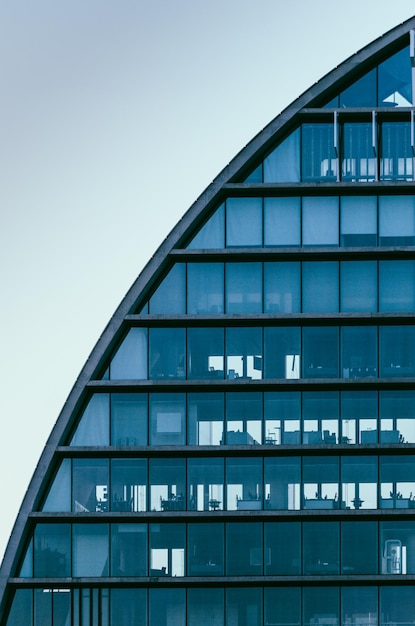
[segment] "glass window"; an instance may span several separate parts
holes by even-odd
[[[265,376],[265,378],[300,379],[300,328],[274,327],[264,329]]]
[[[226,263],[226,312],[230,314],[235,313],[242,313],[246,314],[255,313],[262,313],[262,263]]]
[[[379,588],[380,598],[380,626],[386,626],[391,623],[400,624],[409,624],[413,622],[413,618],[415,611],[415,597],[412,586],[401,587],[395,586],[385,587]]]
[[[412,106],[412,93],[411,64],[409,52],[409,45],[402,49],[402,50],[388,58],[378,66],[378,106],[383,107],[399,107],[401,106],[408,107]]]
[[[326,575],[331,576],[339,574],[339,554],[340,550],[339,541],[339,522],[309,522],[303,524],[303,575],[322,576]]]
[[[334,127],[333,123],[311,123],[302,125],[302,180],[306,182],[323,181],[337,181],[338,164],[334,144]]]
[[[264,198],[264,246],[299,246],[301,242],[300,235],[301,231],[300,226],[300,215],[301,211],[300,204],[300,198],[296,197],[275,197],[270,198]]]
[[[401,390],[399,391],[380,391],[380,412],[381,426],[380,439],[381,443],[415,443],[415,391]]]
[[[183,379],[186,375],[186,364],[185,360],[186,344],[186,330],[183,328],[150,328],[150,342],[149,367],[151,379]]]
[[[90,458],[79,458],[72,461],[72,469],[73,473],[72,484],[72,512],[108,512],[109,508],[109,463],[108,459]]]
[[[367,443],[377,443],[378,439],[377,425],[378,405],[377,392],[357,391],[341,392],[342,435],[341,436],[341,442],[346,444]]]
[[[415,196],[381,196],[379,199],[379,242],[381,246],[415,246]]]
[[[224,440],[224,395],[221,393],[190,393],[188,396],[188,441],[189,445],[220,445]]]
[[[225,605],[226,611],[226,622],[227,626],[236,625],[262,626],[262,590],[259,588],[227,588],[226,593]]]
[[[179,576],[181,577],[185,575],[185,524],[178,524],[169,523],[165,524],[150,524],[150,576]],[[156,626],[156,621],[153,625]]]
[[[247,379],[261,379],[263,374],[262,343],[262,328],[249,328],[233,327],[226,330],[226,379],[242,378]]]
[[[286,626],[290,624],[301,624],[301,590],[297,587],[278,587],[268,587],[264,588],[264,604],[265,624],[271,624],[275,626]]]
[[[168,458],[162,459],[150,459],[150,511],[174,511],[186,509],[186,472],[185,459]]]
[[[148,394],[123,394],[113,393],[111,396],[111,444],[115,446],[143,446],[148,444]]]
[[[385,311],[398,312],[411,311],[415,311],[415,261],[379,261],[379,311]]]
[[[182,263],[177,263],[169,272],[153,294],[149,301],[149,314],[182,314],[186,313],[186,264]]]
[[[161,393],[150,395],[150,445],[184,445],[186,434],[185,420],[186,414],[186,396],[182,393]]]
[[[150,619],[149,626],[182,626],[186,626],[186,590],[179,588],[158,588],[149,590],[149,609]]]
[[[341,220],[340,224],[341,232],[341,246],[346,247],[364,247],[377,245],[377,198],[368,196],[345,196],[340,198],[340,208]]]
[[[300,417],[301,413],[300,402],[300,393],[296,392],[264,392],[264,399],[265,435],[265,444],[278,445],[282,444],[287,445],[291,444],[296,445],[300,443]]]
[[[303,479],[304,483],[303,488],[304,493],[303,508],[317,510],[330,510],[339,508],[339,461],[338,457],[310,457],[303,459]]]
[[[263,163],[260,163],[246,178],[243,182],[248,183],[262,183],[263,181]]]
[[[226,246],[253,246],[262,247],[262,198],[249,198],[229,198],[226,202]]]
[[[339,222],[338,197],[304,197],[302,214],[303,218],[302,227],[302,241],[304,246],[339,246]]]
[[[411,326],[391,326],[389,327],[380,327],[380,375],[383,377],[411,377],[415,375],[415,363],[414,359],[415,343],[415,327]]]
[[[367,522],[354,521],[341,523],[341,573],[347,575],[365,575],[378,573],[378,526],[377,522]]]
[[[340,285],[340,308],[342,312],[377,312],[377,261],[348,261],[340,263],[341,278]]]
[[[64,459],[61,464],[57,472],[42,509],[43,511],[52,512],[65,512],[71,510],[71,459]]]
[[[147,487],[148,479],[147,460],[143,459],[111,459],[111,473],[112,497],[111,510],[119,512],[142,512],[147,510]]]
[[[341,508],[346,509],[377,509],[377,458],[368,456],[362,456],[360,457],[342,457],[341,462],[342,490],[342,499]]]
[[[381,180],[413,180],[413,157],[411,145],[411,127],[410,122],[383,122],[381,125],[381,144],[380,177]]]
[[[188,486],[189,490],[188,495],[189,510],[206,511],[215,511],[223,509],[224,497],[224,458],[188,458]]]
[[[147,524],[111,524],[111,576],[144,576],[148,575],[147,560]]]
[[[341,332],[341,369],[343,378],[365,378],[377,376],[377,327],[355,326],[351,327],[342,327]]]
[[[264,525],[264,557],[265,575],[277,575],[292,576],[301,574],[301,524],[298,522],[266,522]]]
[[[300,262],[279,262],[277,263],[264,263],[264,313],[289,313],[300,312]]]
[[[32,622],[33,613],[32,604],[32,589],[17,589],[15,592],[10,612],[7,621],[7,626],[22,626],[22,624],[30,625]]]
[[[262,443],[262,394],[257,392],[244,392],[240,393],[226,393],[226,444],[231,445],[249,445]]]
[[[305,327],[303,330],[303,378],[336,378],[339,376],[338,365],[339,359],[338,354],[339,350],[338,345],[338,328],[334,327]]]
[[[415,574],[415,557],[414,553],[415,537],[415,527],[413,521],[404,521],[399,521],[380,522],[380,548],[381,574],[397,575],[402,574]]]
[[[336,392],[303,392],[303,431],[302,440],[304,444],[336,444],[338,440],[339,428],[339,394]]]
[[[264,160],[264,182],[300,182],[300,129],[297,129],[277,146]]]
[[[302,605],[303,613],[303,626],[312,626],[325,624],[332,626],[339,626],[340,607],[339,596],[339,587],[327,587],[319,586],[317,587],[307,587],[303,588],[303,601]]]
[[[226,525],[226,573],[228,576],[253,575],[263,575],[263,548],[262,523],[256,522],[245,523],[237,522],[228,522]]]
[[[375,154],[375,146],[373,145],[372,126],[372,122],[344,123],[342,130],[343,135],[342,148],[342,181],[371,181],[376,180],[377,174],[377,162]]]
[[[199,626],[203,625],[216,626],[224,626],[224,593],[223,589],[207,588],[189,588],[187,591],[187,607],[188,613],[187,622],[187,626]]]
[[[227,506],[227,510],[237,510],[241,511],[252,510],[262,510],[262,459],[258,458],[227,458],[226,463]]]
[[[108,524],[74,524],[72,527],[72,536],[73,548],[72,559],[73,563],[72,570],[73,577],[100,577],[109,575],[108,561],[109,557],[109,549]]]
[[[223,249],[225,246],[224,225],[224,204],[222,204],[201,228],[199,231],[191,241],[187,247],[190,249]]]
[[[188,378],[193,379],[223,379],[224,375],[224,331],[220,328],[188,328]]]
[[[266,457],[264,460],[264,481],[265,485],[264,500],[266,510],[300,510],[300,484],[301,480],[300,457]]]
[[[22,563],[20,568],[20,572],[18,573],[19,577],[25,578],[29,578],[33,577],[33,539],[31,539],[28,546]]]
[[[378,622],[378,589],[375,587],[368,587],[361,585],[357,587],[342,587],[341,591],[342,609],[342,624],[365,624],[368,626],[377,626]]]
[[[224,576],[224,524],[200,523],[188,524],[188,576]]]
[[[188,275],[187,312],[190,314],[220,314],[224,312],[224,267],[223,263],[189,263],[187,267]]]
[[[415,507],[415,457],[411,456],[388,456],[380,458],[380,471],[381,497],[380,508],[406,509]]]
[[[36,589],[34,591],[34,626],[52,626],[52,590]]]
[[[70,567],[71,563],[71,549],[70,524],[38,524],[35,529],[34,536],[34,576],[41,578],[45,577],[52,578],[56,577],[59,578],[69,577],[71,573]]]
[[[110,592],[111,624],[119,626],[131,626],[132,623],[135,626],[147,626],[147,591],[144,589],[130,588],[112,588]]]
[[[340,108],[357,107],[359,108],[366,107],[376,108],[377,104],[377,95],[376,91],[377,81],[376,83],[377,73],[375,68],[356,81],[342,92],[340,94]]]
[[[111,361],[110,366],[110,377],[112,380],[123,379],[147,379],[148,375],[147,360],[147,338],[148,332],[146,328],[132,328],[129,332]]]
[[[337,262],[331,261],[320,262],[303,262],[302,266],[303,270],[302,279],[302,308],[303,312],[337,312],[339,309],[339,266]]]
[[[109,445],[109,394],[94,394],[89,401],[87,406],[82,415],[81,419],[75,432],[70,445],[75,446],[105,446]]]

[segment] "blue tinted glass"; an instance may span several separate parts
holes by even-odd
[[[226,574],[231,576],[250,575],[263,575],[263,550],[262,523],[255,522],[247,523],[237,522],[233,523],[230,522],[226,524]]]
[[[415,196],[381,196],[379,199],[379,243],[383,246],[411,246],[415,245]]]
[[[147,445],[148,441],[148,398],[147,394],[124,394],[113,393],[111,396],[111,444],[117,446],[132,446]]]
[[[342,157],[342,180],[347,181],[367,181],[376,179],[376,173],[377,163],[374,150],[372,132],[372,125],[369,121],[359,123],[344,123],[343,128]]]
[[[380,619],[380,626],[385,626],[391,623],[397,623],[406,624],[412,620],[415,613],[415,595],[412,587],[400,586],[385,587],[379,588],[380,600],[380,607],[379,611]]]
[[[279,263],[264,263],[264,313],[289,313],[300,312],[300,262],[281,262]]]
[[[190,249],[221,249],[225,247],[225,235],[224,205],[221,205],[202,227],[196,235],[187,246]]]
[[[146,379],[148,375],[147,356],[147,338],[148,332],[146,328],[132,328],[130,330],[111,361],[110,368],[110,377],[112,380],[123,379]]]
[[[319,522],[308,522],[303,525],[303,574],[314,576],[327,576],[339,574],[340,539],[339,524],[338,522],[323,523]],[[329,499],[325,500],[328,504]]]
[[[150,379],[180,379],[185,378],[186,374],[185,343],[186,332],[184,328],[150,328],[150,349],[149,357]],[[132,329],[136,331],[142,329]]]
[[[111,524],[111,576],[144,576],[148,575],[147,566],[147,524]]]
[[[300,198],[285,197],[281,198],[264,198],[264,246],[299,246],[301,241],[300,216]]]
[[[300,129],[297,129],[278,146],[274,150],[264,161],[264,170],[263,174],[265,183],[272,182],[300,182]]]
[[[111,624],[117,624],[117,626],[128,626],[132,624],[135,626],[147,626],[147,591],[143,589],[132,588],[122,589],[115,588],[110,590]]]
[[[109,394],[94,394],[88,404],[82,416],[71,442],[71,446],[105,446],[109,445]]]
[[[186,432],[185,426],[186,406],[185,393],[158,393],[150,395],[150,445],[184,445]]]
[[[405,509],[413,508],[415,489],[415,456],[406,456],[402,457],[396,456],[389,456],[379,458],[380,465],[379,468],[380,473],[381,493],[381,497],[380,508]]]
[[[343,312],[377,312],[377,263],[374,261],[349,261],[340,263],[341,278],[340,285],[340,310]]]
[[[186,494],[185,459],[169,459],[150,459],[150,510],[155,511],[181,511],[186,509]]]
[[[300,328],[276,328],[264,328],[265,378],[297,379],[301,376],[300,367]]]
[[[301,524],[298,522],[273,522],[264,524],[264,561],[265,575],[301,575],[300,565],[301,559]]]
[[[224,268],[223,263],[188,263],[187,306],[187,312],[190,314],[220,314],[224,312]]]
[[[380,327],[380,376],[389,378],[412,377],[415,375],[415,363],[413,357],[415,346],[415,327],[411,326],[392,326],[390,327]]]
[[[340,198],[341,222],[341,245],[345,247],[372,246],[377,246],[377,197],[349,196]]]
[[[302,605],[303,615],[303,622],[304,626],[311,626],[315,624],[330,624],[330,626],[339,626],[340,620],[340,608],[339,587],[327,587],[319,586],[317,587],[308,587],[303,588],[303,601]]]
[[[71,510],[71,459],[64,459],[62,462],[60,467],[53,482],[45,502],[42,508],[43,511],[54,512],[63,512]]]
[[[147,460],[143,459],[111,459],[111,483],[112,489],[111,510],[118,512],[141,512],[147,510],[147,485],[148,481]]]
[[[32,622],[32,589],[16,589],[12,605],[7,622],[7,626],[21,626],[24,624],[30,625]]]
[[[265,435],[265,443],[270,445],[291,444],[295,445],[300,443],[300,418],[301,414],[300,401],[300,393],[296,392],[264,392],[264,399]],[[265,495],[267,501],[269,491]]]
[[[188,328],[188,378],[191,379],[223,379],[224,375],[224,332],[222,328]]]
[[[226,263],[226,313],[262,313],[262,263],[249,263]]]
[[[188,575],[193,576],[224,576],[224,525],[221,523],[217,524],[209,523],[201,523],[199,524],[188,524],[187,531],[188,535]]]
[[[342,493],[341,506],[342,509],[377,509],[378,481],[378,461],[376,457],[364,456],[359,457],[342,457],[341,462]],[[364,442],[362,437],[362,444]]]
[[[216,511],[223,510],[224,506],[224,459],[218,458],[190,458],[188,461],[188,506],[189,510],[205,511]]]
[[[226,379],[242,378],[249,379],[261,379],[263,375],[262,336],[262,328],[228,328],[226,332]]]
[[[185,551],[185,524],[178,524],[168,523],[166,524],[150,524],[150,576],[185,576],[185,571],[186,558]],[[156,626],[160,624],[165,622],[150,622]]]
[[[262,395],[258,392],[241,392],[237,393],[226,393],[226,423],[227,427],[226,438],[227,445],[244,444],[260,444],[262,441]]]
[[[386,443],[413,443],[415,440],[415,391],[405,391],[380,391],[381,442]]]
[[[339,239],[339,222],[338,197],[303,197],[303,222],[302,227],[303,233],[302,238],[304,246],[322,246],[324,245],[337,246]]]
[[[72,460],[72,508],[73,512],[98,512],[103,513],[109,511],[109,463],[108,459],[93,458],[78,458]]]
[[[229,198],[226,202],[226,246],[262,246],[262,198]]]
[[[186,265],[183,263],[179,263],[173,266],[173,267],[153,294],[149,302],[149,314],[184,314],[186,311]]]
[[[253,511],[262,509],[262,459],[256,458],[227,458],[226,463],[227,510]]]
[[[251,183],[255,184],[264,182],[263,181],[263,164],[261,163],[256,169],[251,172],[251,173],[243,182],[247,183]]]
[[[377,103],[376,82],[376,69],[373,69],[344,90],[340,95],[340,107],[376,107]]]
[[[188,397],[188,441],[189,445],[218,445],[223,442],[224,420],[224,395],[221,393],[189,393]]]
[[[309,510],[331,510],[339,508],[339,496],[340,492],[339,477],[339,461],[338,457],[312,457],[303,459],[303,508]]]
[[[333,123],[329,124],[323,123],[314,123],[312,124],[303,124],[302,129],[302,180],[306,182],[321,181],[329,181],[334,182],[337,180],[338,162],[334,146],[334,128]]]
[[[410,548],[415,540],[415,526],[413,521],[400,521],[380,522],[380,548],[381,570],[381,574],[415,574],[415,564],[411,554]]]
[[[339,308],[339,267],[337,262],[331,261],[325,262],[303,262],[302,287],[302,308],[303,312],[337,312]]]
[[[413,157],[411,145],[411,127],[410,122],[384,122],[381,126],[381,144],[380,177],[381,180],[413,180]]]
[[[387,59],[378,66],[378,106],[383,107],[398,107],[403,106],[405,107],[412,106],[412,91],[411,68],[411,62],[409,52],[409,45],[397,53]]]
[[[188,611],[187,618],[187,626],[200,626],[204,625],[215,626],[223,626],[224,622],[224,589],[207,588],[203,589],[197,588],[189,588],[187,591],[187,607]]]
[[[280,587],[274,586],[269,588],[264,588],[264,610],[265,624],[272,624],[275,626],[286,626],[289,624],[301,624],[301,590],[297,587]]]
[[[354,624],[358,622],[362,624],[377,624],[378,614],[378,589],[374,587],[359,586],[355,587],[345,587],[341,588],[342,616],[342,624],[350,622]]]
[[[355,521],[341,523],[341,572],[346,575],[355,574],[378,574],[378,524],[375,522],[364,522]]]
[[[264,459],[265,505],[265,510],[300,510],[300,490],[301,476],[300,457],[280,458],[267,458]],[[286,430],[287,434],[293,435],[295,431]],[[274,568],[278,568],[278,564],[273,561]],[[299,444],[300,433],[298,429],[298,442]],[[283,432],[283,443],[285,443],[284,434]]]
[[[34,577],[67,577],[71,575],[71,551],[70,524],[37,524],[34,535]]]
[[[377,377],[378,373],[377,368],[377,327],[343,327],[341,330],[341,370],[343,378],[368,378]]]
[[[377,431],[378,398],[376,392],[360,391],[341,392],[342,440],[343,443],[374,443],[378,442]],[[364,436],[366,441],[362,440]]]
[[[303,403],[302,407],[303,413],[303,443],[308,444],[336,444],[338,440],[339,428],[338,424],[339,410],[339,397],[337,392],[327,392],[302,392]]]
[[[149,626],[181,626],[185,626],[186,622],[186,590],[179,588],[158,588],[149,590],[149,611],[150,617]]]
[[[226,618],[225,622],[227,626],[249,624],[249,626],[263,626],[262,615],[262,592],[261,588],[229,588],[225,590],[226,596],[225,602]]]
[[[338,328],[326,327],[328,328],[306,327],[303,331],[303,378],[336,378],[339,374],[339,357],[338,334]]]
[[[380,261],[379,266],[379,311],[398,311],[402,312],[415,310],[415,261]]]

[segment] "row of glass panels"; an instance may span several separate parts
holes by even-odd
[[[415,196],[410,195],[377,196],[269,197],[248,197],[228,198],[210,218],[188,245],[188,249],[221,249],[229,247],[306,246],[339,246],[343,247],[392,246],[415,246]]]
[[[288,587],[273,585],[272,587],[190,588],[147,588],[20,589],[16,591],[7,626],[100,626],[226,626],[335,626],[389,626],[393,625],[412,626],[415,609],[415,592],[413,587],[403,586],[372,586]]]
[[[271,445],[385,443],[415,443],[415,391],[407,390],[389,391],[366,391],[248,392],[166,393],[94,394],[85,409],[70,445],[75,446],[103,446],[226,445],[247,445],[260,444]]]
[[[42,578],[88,577],[112,576],[117,577],[174,576],[259,576],[264,575],[297,576],[375,575],[380,574],[398,575],[415,574],[415,521],[372,522],[368,521],[337,522],[252,522],[239,521],[223,523],[91,524],[38,524],[35,529],[34,540],[30,545],[20,576]]]
[[[294,326],[262,327],[155,328],[132,327],[112,359],[104,377],[113,380],[161,380],[188,379],[214,380],[255,379],[305,379],[342,378],[346,379],[373,378],[398,378],[415,376],[415,325],[398,326],[318,326],[302,327]]]
[[[391,509],[415,509],[415,455],[353,456],[270,457],[220,457],[128,459],[78,458],[63,460],[42,509],[48,512],[144,512],[209,511],[213,513],[222,510],[237,511],[284,510]]]
[[[363,261],[246,262],[240,263],[180,263],[175,265],[152,296],[145,311],[151,314],[259,314],[263,313],[280,314],[307,312],[317,313],[338,312],[404,312],[415,311],[415,260]]]
[[[371,121],[346,121],[339,123],[335,117],[333,122],[304,123],[276,147],[250,175],[244,182],[255,183],[335,182],[339,181],[354,182],[387,181],[413,181],[414,173],[414,158],[411,134],[411,121],[388,121],[376,122],[374,117]]]

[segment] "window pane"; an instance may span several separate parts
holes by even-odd
[[[26,623],[29,626],[32,622],[32,589],[17,589],[15,592],[13,601],[7,622],[7,626],[21,626]]]
[[[381,428],[380,439],[382,443],[411,443],[415,442],[415,391],[380,391],[380,408]]]
[[[339,238],[339,222],[338,197],[303,197],[303,208],[302,239],[304,246],[323,246],[327,245],[334,246],[338,246]]]
[[[300,312],[300,262],[280,262],[278,263],[264,263],[264,298],[265,300],[264,313],[289,313]]]
[[[226,263],[226,313],[242,313],[246,314],[255,313],[262,313],[262,263],[249,263]]]
[[[271,444],[278,445],[282,444],[287,445],[291,444],[295,445],[300,443],[300,418],[301,414],[300,399],[300,393],[296,392],[266,392],[264,395],[265,437],[265,444]]]
[[[300,246],[300,198],[294,198],[288,197],[280,198],[264,198],[264,246]]]
[[[330,392],[303,392],[303,431],[302,440],[304,444],[336,444],[338,440],[339,428],[339,396],[337,392]]]
[[[275,328],[264,328],[264,335],[265,365],[265,378],[300,379],[300,328]]]
[[[70,590],[66,589],[60,589],[54,591],[52,600],[53,602],[53,626],[68,626],[71,622],[71,594]]]
[[[108,576],[109,541],[107,524],[74,524],[72,528],[73,552],[72,556],[73,562],[72,575],[76,577],[93,577]]]
[[[402,574],[415,574],[415,561],[413,552],[413,548],[415,540],[415,527],[413,521],[400,521],[380,522],[380,547],[381,573],[397,575]]]
[[[360,587],[343,587],[341,591],[342,595],[342,624],[360,624],[363,626],[377,626],[378,620],[378,589],[375,587],[358,586]]]
[[[396,456],[380,457],[380,469],[381,497],[380,508],[405,509],[412,508],[415,504],[415,457],[411,456],[400,457]]]
[[[351,107],[368,107],[375,108],[377,105],[376,80],[376,69],[373,69],[344,90],[340,95],[340,108]]]
[[[380,180],[413,180],[413,157],[411,145],[411,129],[410,122],[383,122],[381,125],[381,141]]]
[[[259,588],[229,588],[225,590],[226,596],[225,604],[226,610],[226,626],[244,625],[255,626],[262,626],[262,590]]]
[[[337,262],[331,261],[326,262],[303,262],[302,289],[302,308],[303,312],[337,312],[339,309],[339,266]]]
[[[147,561],[147,524],[111,524],[111,576],[148,576]]]
[[[174,511],[186,509],[186,490],[185,459],[166,458],[168,459],[150,459],[150,511]]]
[[[342,312],[377,312],[377,261],[347,261],[340,264],[341,277],[340,286],[340,307]]]
[[[231,379],[238,378],[261,379],[263,370],[262,345],[262,328],[228,328],[226,331],[226,378]]]
[[[342,181],[367,181],[376,180],[377,172],[377,163],[373,146],[372,129],[372,122],[362,122],[360,123],[344,123],[343,128],[343,138],[342,147],[343,151],[342,164]]]
[[[378,508],[377,503],[377,461],[376,457],[362,456],[360,457],[342,457],[341,462],[342,490],[342,509],[374,509]]]
[[[415,196],[381,196],[379,199],[379,243],[383,246],[411,246],[415,245]]]
[[[143,459],[111,459],[111,466],[112,501],[110,510],[120,512],[141,512],[147,510],[147,485],[148,479],[147,464],[147,460]]]
[[[227,510],[262,510],[262,459],[254,458],[227,458],[226,463],[227,506]]]
[[[339,626],[340,609],[339,596],[339,588],[335,587],[326,587],[321,586],[313,587],[303,588],[303,626],[314,626],[317,624],[324,624],[332,626]]]
[[[105,446],[109,445],[109,394],[94,394],[90,400],[82,416],[71,442],[71,446]]]
[[[223,263],[188,263],[188,295],[187,312],[190,314],[219,314],[224,312],[224,268]]]
[[[300,510],[300,484],[301,480],[300,471],[300,457],[280,458],[266,458],[264,459],[265,509],[278,510]]]
[[[377,556],[378,550],[378,524],[375,522],[364,522],[355,521],[341,523],[341,547],[342,551],[341,562],[341,572],[346,575],[367,574],[378,574],[378,560]]]
[[[303,378],[337,378],[339,374],[338,367],[338,328],[332,327],[321,328],[311,327],[305,327],[303,330]]]
[[[223,509],[224,499],[224,458],[188,458],[188,480],[189,490],[188,494],[189,510],[206,511],[215,511]]]
[[[200,523],[202,524],[188,524],[188,576],[224,576],[224,524]]]
[[[343,378],[368,378],[377,376],[377,327],[370,327],[358,326],[356,327],[343,327],[341,330],[341,369]]]
[[[149,626],[186,626],[186,589],[179,589],[171,588],[169,589],[150,589],[149,594],[149,601],[150,619]]]
[[[304,493],[303,508],[308,509],[328,510],[337,509],[339,506],[339,466],[338,457],[313,457],[303,459],[303,479],[304,483],[303,487]]]
[[[188,328],[188,378],[193,379],[223,379],[224,375],[224,331],[220,328]]]
[[[207,589],[193,588],[187,589],[187,599],[188,613],[187,626],[224,626],[224,590],[212,588]]]
[[[226,246],[262,246],[262,198],[229,198],[226,202]]]
[[[319,576],[326,575],[331,576],[339,573],[339,554],[340,550],[339,541],[339,522],[324,523],[320,522],[309,522],[303,524],[303,575]]]
[[[72,512],[108,512],[109,508],[109,464],[108,459],[89,459],[79,458],[72,461],[72,469],[73,473],[72,484]]]
[[[153,294],[149,302],[149,314],[184,314],[186,311],[186,264],[180,263],[173,266],[173,267]]]
[[[150,394],[150,445],[184,445],[186,433],[185,423],[186,409],[186,401],[185,394],[173,393],[160,394]]]
[[[377,430],[378,400],[376,392],[356,391],[350,392],[341,392],[341,399],[342,429],[342,443],[377,443],[378,439]]]
[[[408,45],[400,51],[387,59],[378,66],[378,106],[396,107],[403,106],[412,106],[412,94],[411,65]]]
[[[42,508],[43,511],[52,512],[65,512],[71,510],[71,459],[64,459],[61,464],[50,489],[48,495]]]
[[[110,377],[112,380],[121,379],[147,379],[148,375],[147,364],[147,329],[143,328],[132,328],[129,332],[116,353],[112,359],[110,366]]]
[[[265,624],[271,624],[275,626],[284,626],[297,624],[301,624],[301,589],[297,587],[268,587],[264,589],[264,602]]]
[[[113,393],[111,396],[111,444],[117,446],[136,446],[147,445],[148,441],[148,398],[147,394],[123,394]]]
[[[231,445],[235,445],[246,444],[250,445],[255,444],[261,444],[262,440],[262,394],[255,392],[244,392],[240,393],[226,393],[226,421],[227,425],[226,432],[226,444]]]
[[[383,377],[411,377],[415,375],[415,364],[413,357],[415,346],[415,327],[412,326],[390,327],[380,327],[380,375]]]
[[[34,536],[34,576],[39,578],[46,577],[69,577],[71,574],[70,568],[71,560],[71,553],[70,524],[38,524],[35,529]]]
[[[300,182],[300,129],[297,129],[274,149],[269,156],[264,159],[264,182]]]
[[[415,261],[380,261],[379,266],[379,311],[397,311],[402,312],[415,310]]]
[[[341,245],[345,247],[377,246],[377,198],[364,196],[346,196],[340,198],[341,222]]]
[[[145,589],[134,589],[136,588],[120,589],[115,588],[110,590],[111,621],[111,625],[122,626],[130,626],[134,623],[134,626],[147,626],[147,593]]]
[[[149,357],[150,375],[150,379],[180,379],[185,378],[186,374],[185,349],[185,336],[186,332],[184,328],[150,328],[150,353]]]
[[[258,522],[246,523],[237,522],[233,523],[229,522],[226,525],[226,573],[228,576],[253,575],[263,575],[263,549],[262,524]]]
[[[225,247],[224,238],[224,205],[221,205],[216,211],[201,228],[194,238],[191,241],[187,247],[190,249],[221,249]]]
[[[188,441],[189,445],[218,445],[223,442],[224,422],[224,395],[221,393],[194,393],[188,395]]]
[[[389,587],[380,587],[380,626],[386,626],[391,623],[400,624],[412,624],[415,611],[415,597],[412,586],[404,587],[393,586]]]
[[[283,575],[292,576],[301,574],[300,563],[301,565],[301,524],[298,522],[273,522],[264,524],[264,547],[265,545],[264,557],[265,575]]]
[[[185,524],[178,524],[169,523],[167,524],[150,524],[150,576],[179,576],[181,577],[185,575]],[[156,626],[156,621],[153,625]]]
[[[306,182],[321,181],[337,181],[337,176],[338,162],[335,151],[334,144],[334,128],[333,123],[329,124],[325,123],[314,123],[312,124],[303,124],[302,129],[302,180]]]

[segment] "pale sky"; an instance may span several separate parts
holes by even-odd
[[[186,210],[231,159],[262,128],[312,84],[352,54],[413,14],[414,0],[349,0],[345,3],[326,0],[80,0],[0,0],[0,280],[2,292],[0,320],[0,560],[23,497],[45,443],[78,374],[115,309],[142,268]]]

